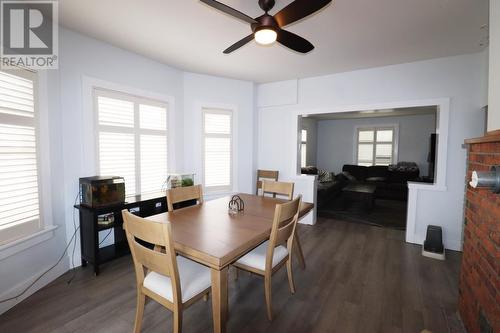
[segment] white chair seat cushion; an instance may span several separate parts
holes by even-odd
[[[265,271],[266,255],[269,242],[270,241],[266,241],[239,259],[237,263],[254,268]],[[272,266],[273,268],[282,260],[288,255],[288,251],[286,247],[280,245],[274,249]]]
[[[204,290],[211,286],[211,278],[210,269],[202,265],[178,255],[177,260],[182,298],[183,303],[189,300]],[[165,298],[171,302],[173,302],[173,294],[171,281],[170,277],[165,276],[161,274],[152,271],[147,274],[144,280],[143,285],[144,287]]]

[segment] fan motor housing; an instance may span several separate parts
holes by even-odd
[[[275,4],[275,0],[259,0],[259,5],[263,11],[264,10],[266,13],[273,8]]]
[[[257,31],[264,29],[271,29],[276,31],[280,28],[273,16],[266,14],[255,19],[260,23],[258,24],[253,24],[251,25],[252,31],[255,33]]]

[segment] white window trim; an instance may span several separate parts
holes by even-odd
[[[354,126],[354,142],[353,140],[355,146],[353,150],[353,164],[358,166],[358,155],[359,143],[358,138],[359,140],[358,134],[359,130],[382,129],[386,128],[389,129],[394,129],[393,140],[393,151],[392,164],[398,163],[399,159],[398,160],[399,144],[399,124],[395,123],[391,124],[374,124],[358,125]]]
[[[142,194],[141,181],[141,169],[140,150],[140,135],[145,134],[162,134],[166,134],[167,146],[167,173],[170,172],[170,143],[169,132],[171,125],[169,122],[169,103],[147,97],[134,95],[127,92],[106,89],[99,87],[94,87],[92,91],[93,99],[94,124],[95,138],[94,142],[96,155],[95,158],[95,170],[100,175],[99,142],[99,132],[105,132],[121,133],[130,134],[134,134],[135,158],[135,195]],[[98,96],[107,97],[120,100],[125,100],[134,103],[134,127],[127,127],[99,125],[97,99]],[[166,108],[167,116],[167,126],[165,130],[141,129],[139,123],[139,114],[138,105],[142,103],[154,106],[162,107]]]
[[[0,261],[15,254],[26,250],[38,244],[49,240],[54,237],[58,225],[54,224],[52,208],[51,169],[51,158],[41,158],[41,156],[50,156],[49,103],[49,72],[45,70],[36,71],[35,87],[35,118],[37,141],[37,161],[39,173],[38,181],[39,189],[39,198],[40,228],[37,232],[17,239],[13,241],[0,246]]]
[[[175,150],[176,132],[176,116],[175,101],[174,97],[167,95],[111,82],[87,76],[83,76],[82,81],[83,105],[83,117],[82,122],[83,126],[83,137],[85,142],[90,142],[90,144],[84,144],[82,148],[83,152],[82,170],[85,170],[85,175],[94,174],[98,173],[98,156],[97,139],[98,129],[96,126],[97,118],[97,114],[94,107],[94,89],[100,89],[119,92],[148,99],[155,100],[168,105],[167,118],[167,147],[168,157],[167,157],[169,172],[176,169],[177,162]]]
[[[238,192],[238,181],[239,177],[238,170],[238,162],[239,154],[238,149],[239,135],[238,137],[239,111],[237,105],[232,104],[205,102],[196,102],[193,109],[197,110],[194,121],[193,122],[199,130],[194,133],[193,137],[198,143],[194,150],[194,157],[197,173],[204,190],[204,198],[216,198],[228,194]],[[204,126],[203,113],[204,109],[215,109],[232,111],[232,188],[227,190],[215,191],[206,191],[204,184],[204,164],[203,160],[204,152]],[[195,139],[197,135],[199,139]]]

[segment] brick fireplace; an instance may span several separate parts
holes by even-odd
[[[463,254],[460,277],[459,296],[459,308],[462,320],[469,333],[479,333],[500,332],[500,194],[494,194],[488,189],[475,189],[467,184],[466,197]],[[481,138],[466,140],[468,151],[468,167],[467,180],[471,179],[472,170],[487,171],[494,165],[500,165],[500,131],[495,131]]]

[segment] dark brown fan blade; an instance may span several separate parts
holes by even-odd
[[[310,42],[303,38],[297,35],[290,32],[283,30],[279,30],[277,37],[277,41],[283,45],[295,51],[302,53],[307,53],[314,49],[314,46]]]
[[[242,20],[251,24],[259,23],[256,20],[239,11],[228,6],[224,4],[214,0],[200,0],[204,3],[212,7],[232,16]]]
[[[280,11],[274,16],[280,27],[283,27],[299,20],[305,17],[310,15],[328,5],[332,0],[296,0],[291,3]]]
[[[254,35],[252,34],[242,39],[223,51],[224,54],[228,54],[234,51],[243,46],[249,42],[254,39]]]

